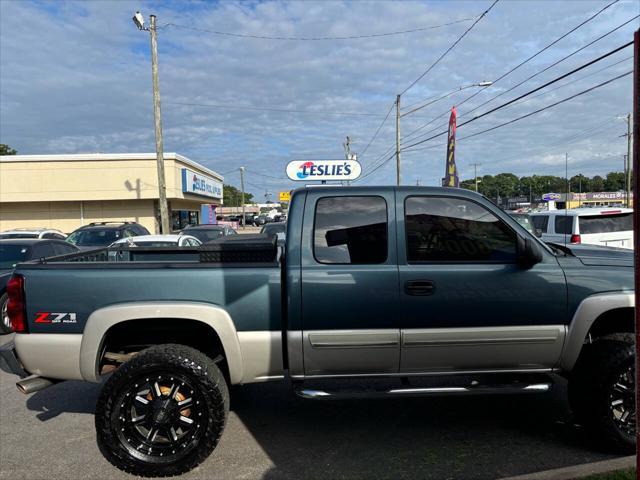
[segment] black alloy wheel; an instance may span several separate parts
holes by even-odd
[[[104,456],[117,467],[127,472],[143,476],[171,476],[189,471],[206,459],[216,446],[224,429],[229,408],[229,393],[223,374],[209,357],[194,349],[180,345],[160,345],[146,349],[121,366],[104,384],[96,408],[96,425],[98,445]]]
[[[630,365],[618,375],[610,389],[608,399],[610,416],[613,423],[622,433],[631,437],[635,436],[636,427],[635,372],[634,365]]]

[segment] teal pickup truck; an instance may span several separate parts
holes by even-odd
[[[568,378],[570,403],[577,418],[609,450],[632,451],[635,439],[634,297],[632,252],[620,249],[543,243],[481,195],[458,189],[415,187],[324,187],[297,189],[291,199],[285,243],[266,236],[239,236],[194,248],[163,249],[116,247],[19,264],[8,286],[8,313],[16,337],[0,349],[2,368],[22,376],[17,387],[27,394],[67,378],[96,382],[108,374],[97,404],[95,421],[99,448],[110,462],[128,472],[147,476],[180,474],[193,468],[210,455],[222,434],[229,409],[229,385],[289,380],[302,398],[325,399],[359,396],[458,395],[485,393],[539,393],[551,389],[555,373]]]

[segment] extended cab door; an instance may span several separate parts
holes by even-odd
[[[346,195],[335,192],[340,190],[319,188],[308,192],[304,212],[301,252],[301,294],[302,342],[305,375],[359,374],[364,373],[396,373],[399,368],[400,335],[397,312],[399,300],[394,194],[392,189],[386,189],[381,193]]]
[[[426,196],[417,190],[414,194],[399,191],[397,200],[399,265],[401,293],[401,372],[496,371],[550,369],[556,364],[560,356],[566,329],[567,294],[564,275],[554,255],[545,248],[541,262],[532,266],[517,264],[517,235],[530,236],[523,228],[495,207],[486,205],[478,198],[446,192]]]

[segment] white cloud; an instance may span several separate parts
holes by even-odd
[[[276,36],[337,36],[405,30],[478,15],[489,2],[247,2],[139,4],[125,1],[93,2],[60,3],[0,2],[0,142],[10,144],[21,153],[43,153],[101,151],[154,151],[148,35],[137,31],[129,18],[136,9],[158,14],[159,24],[174,23],[203,29]],[[160,78],[166,151],[177,151],[222,172],[246,165],[251,183],[273,190],[293,185],[256,174],[283,175],[286,162],[295,157],[341,157],[343,137],[351,135],[356,153],[364,148],[399,91],[408,85],[464,31],[468,23],[406,35],[345,41],[291,42],[233,38],[169,26],[159,31]],[[519,174],[564,172],[564,151],[570,152],[570,167],[592,175],[620,168],[625,124],[614,117],[631,110],[631,77],[619,81],[523,121],[458,143],[458,158],[463,177],[470,176],[470,163],[481,162],[483,174],[510,171]],[[601,8],[604,2],[543,2],[502,0],[476,28],[428,75],[402,98],[405,105],[479,80],[494,79]],[[637,14],[639,5],[633,0],[616,4],[580,30],[458,109],[463,113]],[[459,130],[459,137],[479,131],[552,103],[632,68],[630,60],[584,80],[502,110]],[[632,39],[633,23],[476,112],[508,100]],[[441,136],[433,149],[403,154],[404,183],[435,184],[444,170],[445,140]],[[196,103],[303,110],[374,113],[380,116],[340,116],[179,106],[169,102]],[[403,119],[403,132],[410,132],[473,92],[468,90]],[[394,141],[393,115],[362,160],[365,173]],[[364,182],[393,183],[393,160]],[[607,60],[570,78],[578,78],[606,65]],[[610,64],[631,54],[629,49],[610,58]],[[446,117],[424,130],[446,124]]]

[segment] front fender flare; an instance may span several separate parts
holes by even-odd
[[[635,294],[632,292],[617,292],[615,293],[605,293],[593,295],[586,298],[581,302],[576,311],[570,324],[561,359],[561,369],[565,371],[571,371],[573,368],[579,356],[588,333],[596,319],[608,311],[620,308],[635,308]]]
[[[97,382],[101,379],[98,370],[101,350],[106,333],[110,328],[121,322],[147,319],[173,319],[177,322],[183,319],[199,321],[213,329],[220,339],[229,370],[231,384],[241,383],[243,376],[243,363],[240,345],[234,323],[226,310],[214,305],[202,303],[178,302],[142,302],[119,304],[102,308],[93,312],[88,319],[83,333],[80,351],[80,371],[83,378],[88,381]]]

